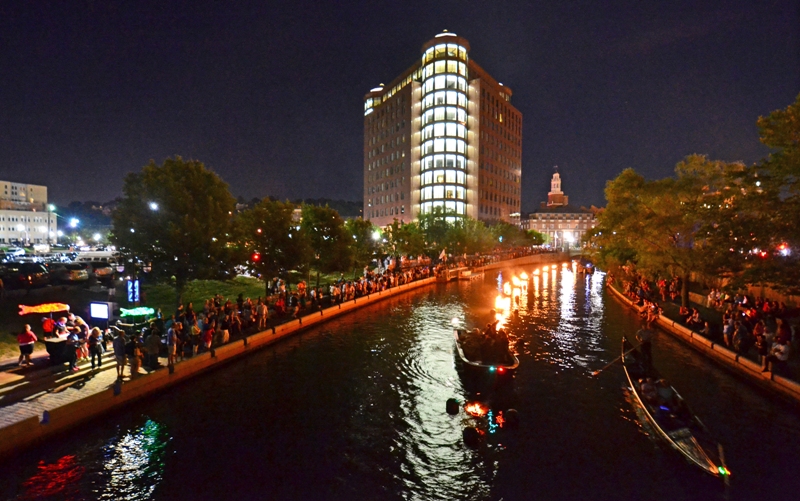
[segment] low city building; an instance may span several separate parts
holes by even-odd
[[[38,185],[0,181],[0,244],[16,244],[20,245],[39,244],[50,244],[56,242],[57,231],[56,214],[51,211],[47,199],[47,187]]]
[[[569,198],[561,189],[561,180],[560,175],[556,170],[551,180],[551,189],[548,193],[548,202],[542,202],[539,209],[527,215],[520,223],[521,228],[525,230],[534,230],[545,235],[546,239],[545,243],[558,248],[571,248],[580,247],[583,237],[597,225],[596,214],[601,210],[593,206],[591,208],[577,207],[569,204]]]

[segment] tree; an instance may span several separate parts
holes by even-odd
[[[507,248],[511,248],[529,245],[533,245],[530,235],[516,225],[502,221],[494,221],[490,227],[496,246]]]
[[[240,260],[247,263],[264,281],[266,285],[270,279],[281,274],[283,270],[294,269],[307,264],[312,254],[306,235],[300,231],[298,222],[294,220],[294,206],[289,203],[283,203],[265,198],[250,209],[238,214],[235,223],[236,248],[239,252]]]
[[[377,228],[374,224],[359,217],[360,218],[349,219],[345,221],[344,225],[346,233],[352,236],[350,243],[351,254],[353,261],[354,271],[369,265],[373,259],[375,259],[379,250],[379,243],[380,235]],[[376,233],[378,236],[377,240],[375,237]]]
[[[652,181],[648,181],[631,169],[627,169],[605,187],[607,207],[599,216],[599,224],[595,231],[595,244],[600,250],[599,255],[608,262],[610,257],[630,259],[648,275],[670,273],[682,277],[681,297],[684,305],[688,305],[688,283],[691,272],[715,276],[719,271],[721,255],[729,253],[728,249],[711,244],[715,225],[719,224],[722,214],[720,201],[731,173],[736,167],[698,155],[692,155],[676,166],[676,177]]]
[[[492,232],[487,228],[483,222],[467,217],[456,219],[452,224],[450,224],[446,236],[445,243],[448,249],[454,254],[472,254],[490,251],[494,246],[495,241]]]
[[[330,208],[311,205],[302,205],[301,228],[315,257],[315,262],[318,269],[327,272],[349,270],[352,263],[352,257],[350,247],[351,239],[345,229],[344,222],[337,212]]]
[[[236,203],[227,185],[213,172],[205,168],[201,162],[192,160],[184,161],[180,156],[166,160],[159,166],[153,160],[138,173],[130,173],[125,178],[122,198],[112,216],[113,226],[113,242],[126,258],[151,264],[153,276],[159,280],[174,279],[178,305],[182,302],[183,290],[190,279],[214,279],[228,276],[235,264],[229,247],[231,214]]]
[[[753,168],[750,176],[743,176],[741,180],[746,196],[741,196],[739,202],[743,211],[749,214],[758,223],[752,226],[752,235],[742,235],[750,238],[759,251],[759,259],[751,260],[750,266],[746,268],[742,278],[745,283],[767,284],[785,292],[795,294],[800,293],[800,227],[797,223],[800,219],[800,94],[787,108],[774,111],[765,117],[760,117],[757,122],[761,142],[773,150],[769,157]]]
[[[446,210],[444,207],[434,207],[432,211],[426,214],[422,214],[418,217],[417,224],[419,228],[424,236],[425,248],[425,252],[429,257],[433,258],[439,255],[447,243],[447,235],[451,228],[451,224],[448,219],[455,219],[455,212]]]

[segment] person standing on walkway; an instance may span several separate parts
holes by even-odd
[[[91,357],[91,366],[93,371],[95,368],[95,359],[97,359],[97,368],[100,369],[102,365],[102,357],[103,353],[101,328],[95,327],[90,330],[87,343],[89,352]]]
[[[258,323],[258,331],[266,330],[267,326],[268,316],[268,308],[264,300],[263,302],[259,297],[256,309],[256,315]]]
[[[179,335],[181,326],[182,324],[178,322],[173,322],[167,332],[167,338],[166,342],[167,346],[168,364],[170,366],[174,365],[176,355],[177,345],[177,339]]]
[[[159,366],[158,357],[161,346],[161,338],[155,326],[152,326],[149,331],[150,332],[145,341],[145,351],[146,355],[145,362],[145,366],[150,369],[155,369]]]
[[[116,361],[117,379],[122,379],[125,365],[127,361],[126,348],[126,344],[127,342],[124,331],[117,329],[115,338],[112,343]]]
[[[66,341],[66,347],[69,364],[71,371],[78,371],[79,369],[77,366],[77,351],[80,346],[80,341],[78,333],[74,331],[72,331],[67,334]]]
[[[31,358],[35,342],[37,341],[37,337],[32,330],[30,324],[25,324],[23,332],[17,335],[20,350],[20,354],[18,363],[20,366],[25,365],[33,365]]]

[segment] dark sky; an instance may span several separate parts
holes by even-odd
[[[800,91],[800,8],[797,0],[704,2],[695,0],[656,1],[400,2],[361,1],[221,2],[190,1],[80,2],[37,2],[0,0],[0,179],[47,185],[52,202],[106,201],[120,195],[124,174],[173,155],[200,160],[224,178],[235,196],[362,200],[363,94],[380,82],[387,83],[418,59],[421,45],[445,28],[470,40],[472,59],[515,92],[511,102],[523,113],[524,131],[522,165],[523,211],[531,211],[545,198],[554,164],[559,166],[565,191],[576,205],[604,205],[603,185],[629,166],[653,179],[673,175],[675,164],[690,153],[703,153],[714,159],[752,163],[768,154],[757,140],[756,117],[790,105]]]

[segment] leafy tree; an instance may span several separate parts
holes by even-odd
[[[403,223],[395,219],[386,229],[381,242],[383,245],[383,256],[389,255],[396,258],[403,256],[411,256],[416,257],[425,254],[428,248],[425,244],[425,235],[417,222]]]
[[[730,173],[736,166],[709,160],[704,156],[692,155],[676,166],[676,177],[652,181],[648,181],[631,169],[627,169],[606,185],[607,208],[598,216],[599,224],[594,234],[600,257],[605,263],[631,260],[648,275],[672,273],[682,278],[682,302],[688,305],[688,280],[692,272],[714,276],[720,272],[720,256],[729,254],[729,250],[713,242],[713,229],[718,226],[722,216],[721,202]]]
[[[546,236],[542,233],[535,230],[528,230],[526,233],[526,238],[530,245],[536,245],[536,246],[544,244],[546,240]]]
[[[182,302],[183,291],[188,281],[194,279],[213,279],[227,277],[235,264],[229,247],[231,214],[236,203],[227,186],[214,172],[205,168],[201,162],[192,160],[185,161],[179,156],[165,160],[162,166],[152,161],[138,173],[130,173],[125,178],[122,198],[112,216],[113,226],[113,242],[124,255],[131,259],[138,259],[151,265],[153,277],[161,280],[174,279],[178,303]]]
[[[425,252],[429,257],[433,258],[437,256],[447,244],[447,235],[452,225],[447,219],[456,219],[454,211],[448,211],[443,207],[434,207],[430,213],[422,214],[418,217],[417,224],[419,228],[424,236],[425,248]]]
[[[737,201],[742,213],[749,215],[749,220],[756,223],[746,225],[737,237],[747,240],[759,250],[758,259],[751,259],[742,276],[742,282],[754,284],[767,284],[785,292],[796,294],[800,292],[800,227],[797,223],[800,219],[800,94],[787,108],[774,111],[765,117],[760,117],[757,122],[761,142],[773,150],[769,157],[739,178],[743,190]]]
[[[302,205],[301,228],[314,254],[317,267],[324,272],[341,271],[349,270],[352,263],[352,257],[350,248],[351,240],[344,226],[344,222],[337,212],[332,208],[312,205]]]
[[[525,231],[521,229],[516,225],[502,221],[495,221],[490,227],[497,247],[510,248],[528,245],[533,245],[530,235]]]
[[[289,203],[284,203],[266,198],[252,208],[241,213],[237,217],[235,224],[236,245],[239,252],[240,259],[248,264],[266,283],[272,278],[279,275],[285,270],[295,269],[308,263],[312,252],[305,234],[300,231],[298,222],[294,220],[294,206]]]
[[[350,242],[350,246],[354,269],[357,270],[369,265],[374,258],[376,258],[379,251],[379,243],[380,235],[378,232],[379,239],[375,238],[377,227],[369,221],[359,218],[345,220],[344,224],[345,230],[353,238]]]
[[[467,217],[456,219],[449,227],[445,242],[448,249],[454,254],[472,254],[490,251],[494,246],[494,238],[492,232],[487,228],[483,222]]]

